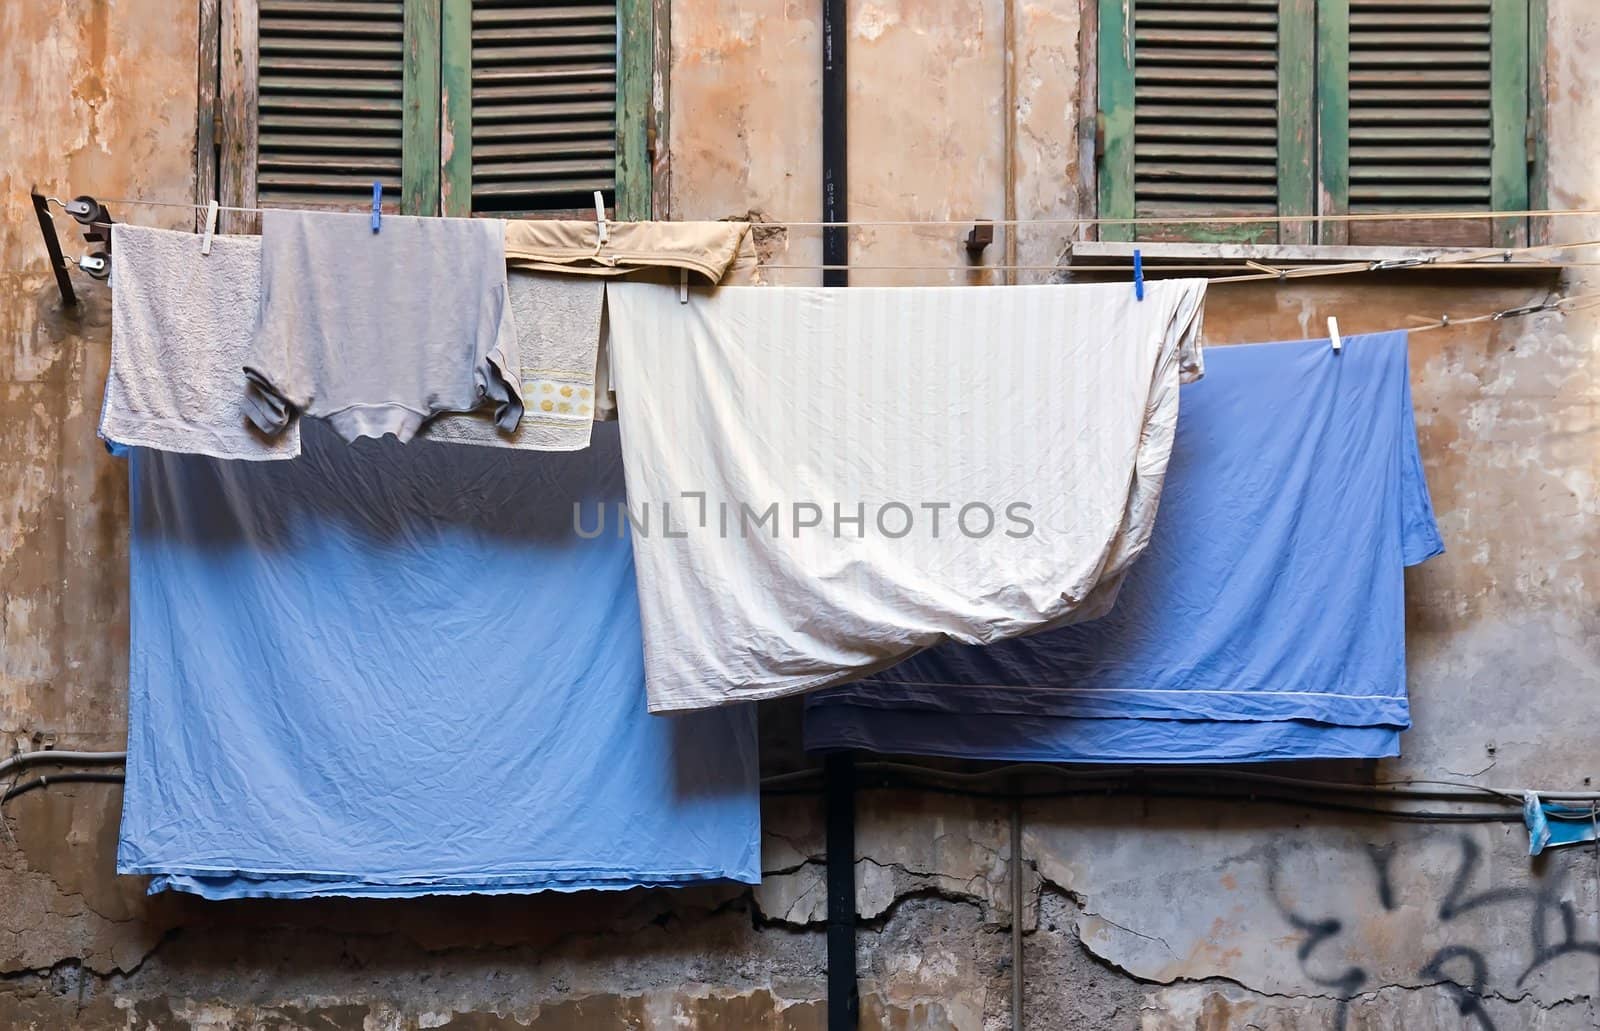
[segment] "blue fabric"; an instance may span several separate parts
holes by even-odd
[[[555,454],[386,440],[347,445],[315,421],[303,425],[304,455],[291,462],[248,463],[137,450],[130,459],[132,625],[127,779],[118,872],[155,875],[150,890],[177,889],[214,897],[560,891],[759,878],[759,792],[754,712],[747,706],[669,717],[648,715],[630,541],[616,532],[586,541],[573,532],[574,504],[615,512],[625,493],[616,424],[598,425],[589,451]]]
[[[1390,726],[1345,727],[1300,720],[1266,721],[1184,720],[1137,718],[1083,718],[1009,714],[952,713],[903,708],[893,710],[832,700],[808,708],[805,719],[805,744],[811,748],[845,748],[884,753],[1021,762],[1137,763],[1141,764],[1255,762],[1312,759],[1366,759],[1398,756],[1400,730]]]
[[[985,647],[948,645],[914,657],[886,672],[808,699],[805,739],[810,748],[847,747],[974,758],[1145,762],[1384,756],[1396,754],[1398,733],[1410,724],[1405,690],[1403,569],[1443,551],[1423,477],[1409,391],[1406,334],[1351,336],[1337,355],[1326,340],[1224,347],[1208,350],[1206,378],[1184,387],[1177,435],[1152,542],[1128,575],[1111,613],[1098,620]]]
[[[1537,793],[1528,790],[1524,795],[1524,821],[1529,834],[1529,856],[1537,856],[1547,847],[1556,847],[1593,841],[1600,836],[1600,822],[1593,808],[1543,802]]]

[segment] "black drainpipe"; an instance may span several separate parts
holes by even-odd
[[[855,828],[853,756],[848,752],[835,752],[826,756],[824,772],[826,817],[828,1010],[828,1031],[857,1031],[859,1002],[856,969],[856,930],[854,842]]]
[[[845,0],[823,0],[822,147],[823,222],[841,222],[847,219],[846,45]],[[823,230],[823,263],[827,266],[841,266],[823,271],[824,286],[847,286],[849,273],[842,267],[848,263],[848,229],[844,227],[828,227]]]
[[[847,751],[830,754],[825,760],[828,1004],[828,1031],[857,1031],[859,1003],[856,969],[855,844],[854,758]],[[822,147],[823,222],[841,222],[847,220],[846,45],[845,0],[823,0]],[[823,265],[839,267],[823,270],[824,287],[848,286],[848,228],[830,226],[823,229]]]

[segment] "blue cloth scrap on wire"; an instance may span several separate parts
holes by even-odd
[[[1546,848],[1596,841],[1600,836],[1600,815],[1594,806],[1575,806],[1544,802],[1536,792],[1526,791],[1524,795],[1524,821],[1529,834],[1529,856],[1537,856]]]
[[[136,450],[130,460],[132,507],[130,725],[118,872],[152,875],[151,892],[172,888],[212,897],[395,896],[609,889],[759,879],[759,792],[754,711],[743,706],[669,717],[648,715],[630,540],[620,529],[586,540],[574,532],[574,505],[615,513],[625,494],[617,427],[601,423],[588,451],[555,454],[384,440],[348,445],[314,420],[303,427],[303,455],[292,462],[254,463]]]
[[[883,673],[807,699],[806,746],[1002,760],[1125,762],[1198,762],[1392,756],[1410,719],[1405,686],[1403,569],[1443,552],[1418,453],[1409,383],[1405,332],[1349,337],[1338,354],[1327,339],[1214,348],[1205,379],[1184,387],[1176,441],[1151,544],[1128,574],[1111,613],[1097,620],[986,647],[949,645],[918,655]]]

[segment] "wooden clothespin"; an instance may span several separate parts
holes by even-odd
[[[1336,318],[1330,316],[1327,320],[1328,329],[1330,338],[1332,351],[1336,354],[1341,353],[1342,349],[1342,340]]]
[[[374,180],[373,184],[371,218],[371,231],[376,234],[380,232],[381,223],[382,183]]]
[[[604,199],[601,191],[596,190],[593,194],[597,225],[597,249],[606,245],[608,241],[608,231],[605,210]]]
[[[218,219],[219,207],[217,200],[211,199],[208,204],[203,238],[200,251],[202,255],[210,255]]]
[[[1143,302],[1145,294],[1145,284],[1142,266],[1142,255],[1140,249],[1133,249],[1133,267],[1134,283],[1136,300]]]

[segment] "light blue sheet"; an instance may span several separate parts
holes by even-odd
[[[616,424],[597,425],[589,451],[553,454],[387,440],[348,445],[312,420],[303,427],[304,456],[291,462],[247,463],[137,450],[130,459],[132,628],[127,779],[118,872],[155,875],[150,890],[177,889],[214,897],[521,892],[759,880],[759,797],[754,712],[746,706],[664,718],[646,712],[640,632],[630,542],[614,533],[584,541],[573,530],[574,502],[611,511],[625,495]]]
[[[1114,762],[1200,762],[1394,755],[1410,717],[1405,691],[1403,569],[1442,552],[1418,452],[1408,377],[1405,333],[1347,337],[1340,355],[1324,340],[1212,348],[1205,379],[1183,388],[1177,436],[1152,542],[1129,574],[1112,611],[1099,620],[986,647],[948,645],[917,656],[883,673],[808,699],[805,738],[808,748],[849,748],[974,758]]]

